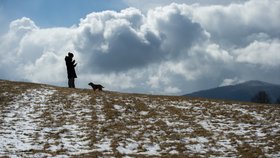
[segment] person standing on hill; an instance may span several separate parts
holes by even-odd
[[[75,78],[77,78],[77,76],[75,70],[76,65],[77,65],[73,59],[74,56],[73,53],[69,52],[68,55],[69,56],[65,56],[65,60],[67,69],[68,79],[68,87],[71,88],[75,88]]]

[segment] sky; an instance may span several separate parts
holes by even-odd
[[[67,86],[67,73],[64,58],[68,52],[72,52],[77,63],[76,72],[77,72],[76,87],[83,88],[90,88],[87,84],[91,82],[101,84],[108,90],[124,92],[172,95],[181,95],[200,90],[239,83],[250,80],[259,80],[280,85],[280,1],[272,0],[140,0],[85,0],[81,1],[71,0],[0,0],[0,78],[3,79],[50,84],[60,86]]]

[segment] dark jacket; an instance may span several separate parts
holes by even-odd
[[[68,56],[66,56],[65,59],[66,64],[67,68],[68,79],[71,78],[77,78],[76,71],[75,73],[75,69],[76,63],[75,65],[75,60],[73,61],[71,60],[73,59]]]

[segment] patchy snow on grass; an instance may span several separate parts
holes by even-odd
[[[148,115],[149,112],[147,111],[142,111],[138,114],[145,116]]]
[[[115,109],[122,113],[123,112],[126,110],[123,106],[117,105],[113,105],[114,109]]]
[[[118,144],[120,145],[116,148],[121,154],[134,154],[138,152],[138,149],[139,145],[137,141],[131,139],[127,139],[126,142],[122,142]]]
[[[145,155],[150,155],[148,156],[157,155],[159,156],[160,155],[160,151],[161,149],[159,145],[160,144],[150,143],[148,144],[144,144],[143,147],[146,151],[144,152],[140,152],[140,154]]]
[[[12,86],[14,92],[0,91],[0,97],[12,97],[5,100],[5,104],[0,104],[0,126],[0,157],[61,157],[65,158],[70,157],[186,157],[249,157],[280,157],[280,107],[263,105],[245,105],[206,100],[190,99],[179,97],[172,97],[125,94],[110,92],[96,92],[76,89],[56,88],[45,86],[37,86],[19,91],[22,85]]]
[[[0,154],[9,154],[13,155],[12,153],[19,151],[27,151],[32,149],[35,150],[43,150],[43,146],[39,143],[35,143],[33,139],[34,134],[34,130],[39,129],[39,122],[34,120],[40,116],[40,111],[38,111],[38,114],[36,109],[46,106],[45,103],[49,100],[51,95],[55,93],[56,91],[52,89],[46,89],[42,88],[40,89],[31,89],[20,95],[14,97],[14,101],[9,104],[9,105],[4,107],[4,113],[1,113],[1,118],[4,118],[2,125],[1,123],[0,136]]]
[[[106,137],[102,139],[102,141],[101,139],[99,143],[98,143],[94,145],[98,148],[94,150],[97,150],[95,151],[106,152],[110,152],[112,150],[111,145],[111,139],[110,139]]]

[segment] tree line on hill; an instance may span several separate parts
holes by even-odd
[[[272,104],[273,102],[271,100],[270,96],[264,91],[259,91],[257,94],[252,97],[251,101],[257,103]],[[280,95],[276,100],[275,104],[276,102],[276,104],[280,104]]]

